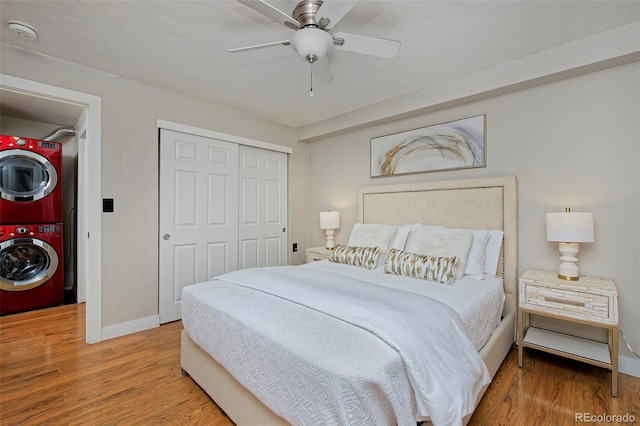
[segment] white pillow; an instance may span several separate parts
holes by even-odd
[[[484,266],[486,246],[490,236],[490,230],[471,230],[473,235],[473,239],[467,260],[467,263],[463,274],[479,280],[484,279]]]
[[[499,261],[500,257],[503,237],[503,231],[499,230],[489,230],[489,240],[487,241],[484,262],[484,273],[494,276],[496,276]]]
[[[364,224],[356,223],[353,228],[347,246],[366,247],[381,247],[380,263],[384,263],[386,260],[386,256],[395,238],[398,231],[397,227],[393,225],[371,224]]]
[[[411,232],[403,250],[413,253],[438,257],[456,257],[458,260],[456,271],[456,279],[462,278],[465,270],[468,256],[473,240],[473,233],[469,230],[459,230],[436,226],[423,226]]]
[[[391,247],[400,250],[404,250],[404,247],[409,234],[412,230],[420,228],[422,225],[422,223],[414,223],[416,224],[402,225],[398,226],[398,231],[394,240]]]

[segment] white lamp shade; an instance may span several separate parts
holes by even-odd
[[[327,212],[320,212],[320,229],[340,229],[340,213],[336,211],[329,211]]]
[[[555,213],[547,213],[546,217],[547,241],[562,242],[581,243],[594,241],[594,226],[592,213],[580,212],[559,212]]]

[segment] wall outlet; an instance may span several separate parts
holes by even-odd
[[[292,251],[295,252],[297,252],[298,251],[298,247],[297,243],[293,243],[292,247]]]

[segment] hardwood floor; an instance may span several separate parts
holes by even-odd
[[[179,361],[181,321],[171,323],[158,328],[90,345],[85,344],[84,303],[24,313],[0,318],[0,425],[7,425],[80,425],[106,425],[191,424],[227,425],[231,422],[190,378],[182,376]]]
[[[85,344],[84,304],[80,304],[0,317],[0,425],[81,425],[183,425],[187,424],[232,425],[227,417],[190,378],[182,376],[179,361],[181,321],[177,321],[154,329],[90,345]],[[524,369],[517,368],[517,351],[513,350],[505,361],[471,420],[470,425],[511,425],[576,424],[576,413],[589,413],[593,415],[634,415],[636,425],[640,422],[640,378],[619,374],[619,398],[610,397],[610,373],[606,370],[534,351],[526,351]]]

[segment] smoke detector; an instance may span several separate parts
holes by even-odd
[[[37,33],[36,29],[32,26],[23,22],[11,20],[8,25],[10,32],[20,38],[26,40],[35,41],[37,38]]]

